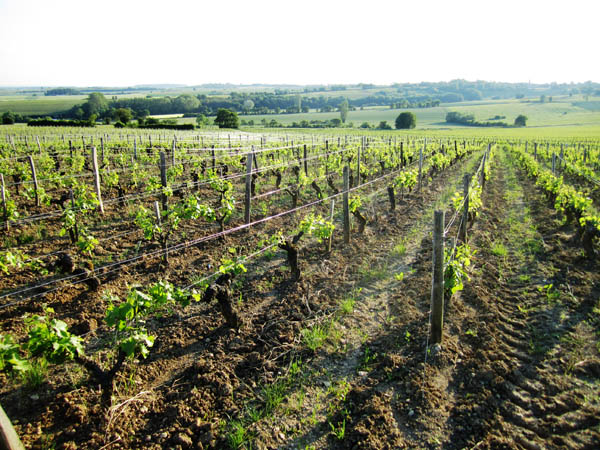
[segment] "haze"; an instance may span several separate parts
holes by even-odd
[[[324,84],[365,82],[381,84],[458,79],[540,83],[598,81],[600,65],[596,52],[599,3],[592,1],[573,0],[567,3],[550,1],[383,1],[362,2],[310,0],[299,2],[258,0],[216,2],[194,1],[80,1],[0,0],[0,86],[124,86],[155,83],[199,84],[206,83]]]

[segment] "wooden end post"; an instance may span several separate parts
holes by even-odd
[[[434,218],[433,249],[433,267],[432,280],[431,303],[431,333],[430,340],[432,344],[441,344],[443,336],[444,291],[444,278],[443,274],[444,268],[444,241],[443,237],[444,229],[444,211],[434,211]]]

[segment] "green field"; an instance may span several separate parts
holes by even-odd
[[[41,95],[37,96],[29,96],[16,95],[12,96],[0,96],[0,114],[9,111],[23,115],[48,115],[68,110],[75,105],[83,102],[87,96],[83,95],[69,96],[45,96]]]

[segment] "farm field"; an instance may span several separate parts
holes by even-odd
[[[445,122],[446,112],[453,111],[474,115],[478,120],[485,121],[497,116],[506,116],[501,120],[511,124],[518,115],[523,114],[528,117],[527,127],[584,126],[600,126],[600,111],[593,99],[585,103],[579,98],[570,98],[566,96],[556,98],[550,103],[540,103],[534,100],[530,100],[526,102],[518,100],[498,100],[452,103],[430,108],[394,109],[387,107],[370,107],[349,112],[347,121],[353,123],[356,128],[365,121],[376,127],[382,120],[393,126],[395,119],[401,111],[409,111],[415,114],[417,118],[417,128],[430,129],[442,128],[454,130],[468,127],[455,126]],[[262,119],[269,121],[273,119],[283,124],[289,124],[306,120],[329,120],[340,117],[338,112],[321,113],[311,112],[312,113],[290,114],[246,115],[240,117],[246,120],[254,120],[254,124],[259,124]],[[479,128],[477,132],[488,132]]]
[[[77,104],[81,103],[85,100],[86,96],[66,96],[48,97],[41,95],[37,96],[0,96],[0,112],[10,111],[22,115],[37,114],[42,115],[46,114],[49,115],[68,110]]]
[[[597,448],[600,444],[600,279],[597,255],[599,248],[600,113],[557,98],[551,105],[500,101],[415,110],[420,128],[409,132],[275,130],[166,132],[98,127],[94,129],[32,129],[21,125],[1,127],[0,152],[3,196],[0,265],[0,401],[26,448],[199,448],[365,449],[406,448]],[[445,128],[445,111],[463,109],[479,118],[526,113],[533,127],[524,129]],[[437,318],[431,311],[435,211],[444,211],[443,232],[443,341],[436,343]],[[348,113],[350,122],[393,120],[398,110],[368,109]],[[298,115],[264,116],[269,120],[304,120]],[[340,114],[318,113],[320,121]],[[470,175],[466,202],[464,174]]]

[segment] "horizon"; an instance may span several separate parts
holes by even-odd
[[[121,3],[114,0],[108,0],[99,5],[71,0],[48,3],[38,0],[0,0],[0,38],[4,44],[0,50],[0,87],[117,87],[164,84],[195,86],[206,84],[261,85],[326,85],[420,83],[427,79],[453,80],[458,79],[508,83],[557,84],[584,83],[598,76],[600,65],[592,56],[596,19],[600,6],[580,0],[573,0],[568,8],[538,0],[527,2],[508,0],[492,11],[480,1],[466,0],[450,4],[439,0],[431,0],[407,5],[376,1],[368,5],[308,0],[300,6],[268,0],[250,3],[239,1],[222,5],[175,0],[167,8],[159,1]]]
[[[290,83],[241,83],[219,82],[209,82],[197,84],[168,83],[164,82],[122,85],[68,85],[64,84],[50,85],[0,85],[0,89],[34,89],[73,88],[86,89],[88,90],[96,88],[105,89],[138,89],[160,87],[167,89],[207,87],[215,85],[219,85],[235,87],[250,87],[254,86],[275,87],[311,87],[358,86],[362,84],[368,84],[377,87],[388,87],[406,84],[410,85],[427,84],[450,83],[456,81],[464,81],[470,83],[489,83],[510,84],[518,85],[522,84],[534,86],[552,86],[588,84],[598,84],[600,82],[592,80],[588,80],[579,82],[571,81],[559,82],[553,81],[542,83],[537,83],[526,81],[509,82],[507,81],[485,80],[454,79],[450,80],[425,80],[414,82],[394,82],[386,84],[380,84],[364,81],[357,83],[298,84]]]

